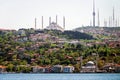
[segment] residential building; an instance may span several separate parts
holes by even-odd
[[[57,73],[59,73],[63,72],[63,66],[61,65],[54,65],[52,68],[52,72]]]
[[[118,64],[116,64],[115,67],[115,71],[116,73],[120,73],[120,65]]]
[[[44,73],[45,72],[45,68],[40,66],[34,66],[33,69],[33,73]]]
[[[1,65],[0,66],[0,73],[2,73],[6,71],[6,67]]]
[[[72,66],[64,66],[63,71],[65,73],[72,73],[74,71],[74,67]]]
[[[92,61],[88,61],[85,65],[84,67],[83,65],[80,72],[87,73],[94,73],[96,70],[96,66],[94,62]]]
[[[114,63],[107,63],[103,66],[103,70],[105,70],[107,72],[114,72],[115,71],[115,67]]]

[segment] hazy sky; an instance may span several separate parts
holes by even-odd
[[[55,16],[58,15],[58,23],[61,27],[63,25],[62,22],[63,16],[67,17],[66,18],[66,29],[73,29],[80,26],[85,25],[90,25],[90,19],[92,22],[92,12],[93,0],[0,0],[0,28],[14,29],[25,28],[34,28],[34,19],[36,16],[37,20],[37,28],[41,28],[41,16],[44,16],[44,27],[48,26],[49,22],[49,16],[53,17],[52,18],[52,21],[55,21]],[[100,25],[103,26],[104,24],[104,20],[106,20],[108,21],[109,16],[112,16],[113,5],[115,8],[115,17],[120,17],[120,0],[95,0],[96,8],[96,25],[97,23],[97,11],[99,8],[100,20]]]

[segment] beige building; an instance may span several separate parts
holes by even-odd
[[[83,65],[80,72],[85,73],[92,73],[96,71],[96,66],[94,62],[92,61],[88,61],[85,65],[84,67]]]

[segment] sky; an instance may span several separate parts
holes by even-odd
[[[34,28],[35,23],[35,18],[37,18],[37,29],[41,29],[42,24],[41,23],[41,18],[43,15],[44,19],[44,28],[49,25],[49,18],[51,15],[51,21],[57,21],[55,20],[56,14],[58,17],[58,26],[59,24],[62,28],[63,26],[63,16],[65,16],[66,22],[66,27],[65,25],[66,30],[71,30],[75,28],[83,26],[87,26],[90,25],[90,21],[92,24],[92,16],[93,4],[93,0],[0,0],[0,28],[9,29],[29,28]],[[115,9],[115,19],[119,19],[120,15],[120,0],[95,0],[95,4],[96,20],[96,26],[97,24],[97,13],[99,9],[100,25],[101,26],[105,25],[104,24],[104,20],[108,21],[109,17],[113,15],[113,6]]]

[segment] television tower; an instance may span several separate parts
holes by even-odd
[[[95,1],[93,0],[93,27],[95,27]]]

